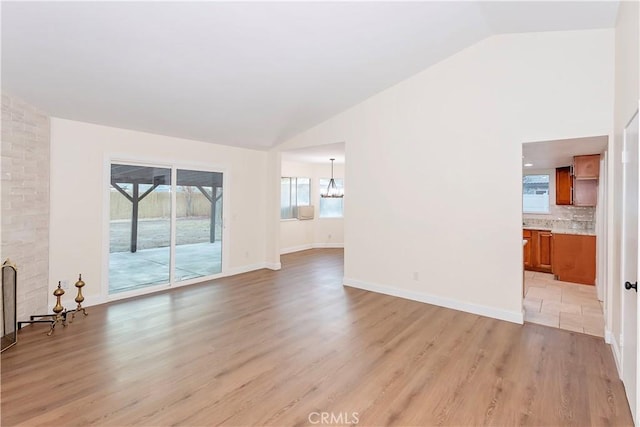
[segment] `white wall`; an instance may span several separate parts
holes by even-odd
[[[166,164],[173,163],[185,167],[193,166],[218,167],[225,170],[224,180],[230,185],[223,201],[229,215],[224,220],[229,233],[224,245],[228,247],[228,259],[223,259],[223,274],[270,266],[266,264],[264,219],[267,215],[266,184],[263,178],[267,173],[267,152],[224,146],[67,120],[51,118],[51,186],[50,283],[68,279],[72,285],[81,271],[86,285],[84,292],[88,304],[103,303],[107,283],[102,279],[107,277],[104,263],[105,247],[105,225],[109,218],[105,197],[108,187],[108,162],[111,157],[149,163]],[[70,300],[76,295],[69,295]]]
[[[615,94],[614,117],[614,133],[612,154],[609,158],[609,194],[612,195],[609,199],[610,208],[613,212],[609,230],[610,266],[610,309],[612,324],[611,330],[615,355],[618,356],[620,351],[622,315],[621,301],[622,283],[626,280],[621,275],[620,264],[621,260],[622,186],[622,162],[623,130],[638,108],[640,89],[639,79],[640,73],[639,64],[640,60],[639,53],[640,49],[639,8],[638,2],[622,1],[619,6],[618,17],[615,33]]]
[[[522,141],[539,141],[610,134],[612,130],[614,30],[593,30],[499,35],[482,41],[284,143],[280,150],[345,141],[349,167],[346,172],[349,199],[345,200],[345,283],[522,323],[521,170]]]
[[[313,220],[281,220],[280,225],[280,253],[288,253],[316,247],[342,247],[344,243],[344,218],[319,218],[319,178],[330,178],[331,172],[330,164],[317,164],[285,161],[281,161],[281,176],[302,177],[307,177],[311,179],[311,202],[315,207],[315,215]],[[335,164],[334,178],[344,178],[344,165]]]

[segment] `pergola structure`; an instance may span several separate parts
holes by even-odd
[[[111,185],[132,203],[132,217],[130,251],[134,254],[137,250],[138,222],[139,202],[161,185],[171,185],[171,169],[154,167],[111,164]],[[177,185],[196,187],[211,204],[210,243],[215,242],[216,211],[216,203],[222,196],[222,192],[218,195],[218,189],[222,189],[223,179],[223,173],[177,169]],[[132,195],[122,188],[121,184],[132,184]],[[140,185],[151,185],[144,193],[140,194]]]

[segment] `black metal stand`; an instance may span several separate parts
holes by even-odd
[[[71,314],[71,318],[70,322],[73,322],[76,313],[80,313],[81,311],[86,317],[88,314],[85,308],[81,307],[79,308],[78,308],[67,311],[64,312],[65,320],[66,320],[68,314]]]
[[[19,321],[17,325],[17,329],[20,330],[23,324],[48,323],[52,330],[55,326],[55,325],[59,320],[58,315],[54,314],[47,314],[45,315],[31,315],[29,321]],[[66,326],[67,311],[61,313],[62,319],[62,325]],[[42,318],[51,318],[51,320],[42,320]],[[39,318],[41,320],[34,320]]]
[[[56,298],[56,303],[53,309],[54,313],[41,315],[31,315],[29,321],[23,321],[17,322],[17,329],[20,330],[24,324],[46,323],[50,325],[50,329],[47,335],[51,336],[54,331],[56,324],[61,323],[65,328],[67,325],[67,319],[69,314],[72,314],[71,321],[75,318],[75,314],[81,312],[86,316],[88,315],[85,308],[83,308],[81,304],[84,300],[82,293],[82,289],[85,285],[85,283],[82,279],[81,273],[75,286],[79,290],[75,300],[77,304],[76,308],[71,310],[65,310],[61,303],[61,298],[65,292],[61,286],[61,281],[58,282],[58,285],[53,294]]]

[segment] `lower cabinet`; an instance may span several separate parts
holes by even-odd
[[[553,238],[553,234],[549,231],[538,231],[536,238],[536,244],[534,245],[536,249],[536,256],[535,258],[537,262],[536,266],[540,272],[541,271],[551,273],[552,271],[552,258]]]
[[[589,285],[595,285],[596,269],[596,237],[587,235],[559,234],[555,234],[553,237],[552,263],[553,267],[553,273],[558,280]]]
[[[527,242],[523,247],[524,255],[523,257],[524,261],[524,266],[525,270],[530,270],[532,265],[531,263],[532,257],[532,230],[523,230],[523,240]]]
[[[523,230],[523,240],[527,240],[528,243],[523,247],[524,255],[524,269],[529,270],[550,273],[552,272],[552,259],[553,235],[550,231],[544,230]]]

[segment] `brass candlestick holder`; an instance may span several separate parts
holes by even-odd
[[[64,309],[61,303],[61,297],[66,293],[61,287],[61,283],[60,280],[57,287],[52,294],[56,297],[56,303],[53,309],[54,314],[51,323],[50,331],[46,334],[49,336],[54,332],[54,329],[57,323],[62,323],[63,326],[66,326],[66,313],[63,313]]]
[[[46,323],[50,325],[50,329],[47,335],[51,336],[54,331],[55,326],[59,323],[66,327],[66,321],[67,313],[61,303],[61,298],[65,293],[61,286],[61,282],[59,280],[57,287],[52,294],[56,297],[56,303],[53,309],[54,314],[32,315],[30,316],[30,320],[26,321],[18,321],[18,330],[20,330],[24,324]]]
[[[68,314],[72,313],[71,322],[74,318],[76,313],[82,311],[86,317],[88,314],[82,304],[85,298],[82,294],[82,288],[86,285],[80,274],[75,286],[78,290],[75,299],[77,305],[75,309],[71,310],[65,310],[61,303],[61,297],[65,294],[65,290],[62,288],[61,281],[59,281],[57,287],[52,294],[56,297],[56,302],[53,308],[53,314],[33,315],[30,316],[30,320],[17,322],[17,329],[20,330],[24,324],[48,323],[50,327],[49,331],[46,335],[51,336],[54,331],[56,325],[59,323],[66,327],[67,323]]]
[[[66,312],[72,314],[70,322],[72,322],[75,317],[75,314],[81,311],[86,317],[88,314],[85,308],[82,307],[82,302],[84,301],[84,297],[82,294],[82,288],[86,285],[82,278],[81,274],[79,274],[79,278],[75,285],[78,291],[77,295],[75,298],[75,302],[77,303],[77,307],[73,310]]]

